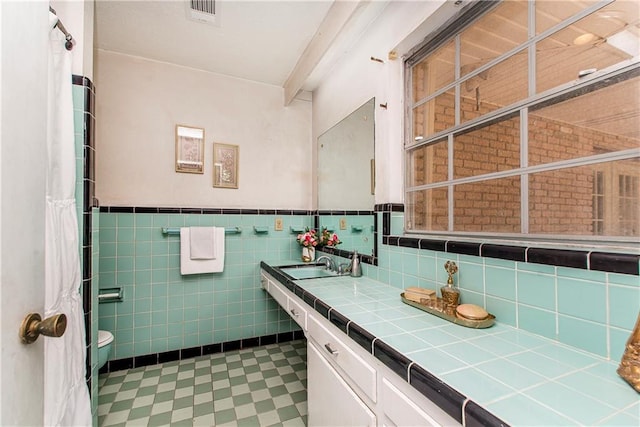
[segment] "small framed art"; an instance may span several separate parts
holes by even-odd
[[[175,172],[204,174],[204,129],[181,125],[176,125],[176,155]]]
[[[213,158],[214,165],[213,172],[213,187],[237,189],[238,187],[239,161],[239,148],[237,145],[233,145],[218,143],[213,143],[213,149],[214,153]]]

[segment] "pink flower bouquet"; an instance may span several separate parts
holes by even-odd
[[[307,228],[305,232],[297,235],[297,241],[301,246],[308,247],[317,247],[320,243],[319,237],[314,229],[309,229]]]
[[[325,228],[323,229],[321,233],[317,233],[315,229],[311,229],[307,228],[305,232],[297,235],[297,240],[298,244],[304,247],[316,247],[329,246],[334,247],[341,243],[336,233],[331,232]]]
[[[325,227],[322,231],[322,232],[320,240],[321,242],[321,246],[327,246],[334,247],[341,243],[336,233],[332,233],[328,230]]]

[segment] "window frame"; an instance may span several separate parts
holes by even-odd
[[[555,244],[583,245],[586,240],[590,245],[639,249],[638,237],[587,235],[568,235],[531,234],[528,229],[529,213],[528,174],[600,163],[605,165],[615,160],[636,159],[640,157],[640,147],[608,153],[592,155],[531,166],[528,162],[528,129],[529,111],[555,104],[640,75],[640,61],[638,57],[617,63],[578,80],[574,80],[540,93],[535,94],[535,47],[537,42],[569,26],[613,2],[601,1],[535,35],[535,2],[528,2],[529,37],[526,42],[502,54],[460,79],[460,35],[467,27],[502,3],[502,1],[479,2],[470,3],[456,18],[451,20],[408,53],[404,61],[405,106],[404,147],[404,198],[409,201],[411,193],[431,189],[445,188],[449,190],[448,231],[417,230],[411,227],[412,208],[408,208],[411,214],[405,216],[404,233],[432,236],[452,235],[474,239],[551,242]],[[453,231],[454,214],[453,195],[452,189],[457,184],[476,182],[511,176],[521,176],[521,233],[477,232]],[[453,179],[453,137],[516,115],[520,116],[520,167],[511,170]],[[460,97],[459,88],[465,81],[516,54],[523,51],[528,51],[528,96],[524,99],[468,121],[461,122],[459,108]],[[456,47],[454,80],[416,102],[413,91],[413,67],[433,52],[454,39]],[[444,93],[454,90],[456,95],[455,123],[453,127],[429,135],[419,140],[414,140],[414,109]],[[412,171],[410,164],[411,153],[418,148],[438,143],[448,139],[449,149],[449,174],[448,181],[411,186]]]

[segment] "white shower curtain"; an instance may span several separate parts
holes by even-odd
[[[45,318],[63,312],[67,317],[67,330],[61,338],[45,338],[44,426],[90,426],[92,422],[90,400],[85,378],[85,364],[86,350],[83,307],[79,291],[81,280],[77,218],[75,196],[75,159],[72,93],[71,53],[64,48],[64,35],[54,26],[57,21],[56,16],[50,12],[49,21],[50,30],[48,80],[47,165],[45,224]]]

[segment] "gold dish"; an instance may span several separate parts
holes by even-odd
[[[430,301],[423,300],[424,303],[418,303],[405,299],[404,292],[400,294],[402,302],[433,315],[439,317],[452,323],[471,328],[475,328],[479,329],[491,327],[494,323],[496,317],[489,313],[486,318],[479,320],[475,320],[458,317],[455,314],[451,315],[444,312],[442,299],[438,298]]]

